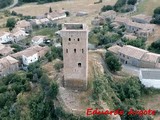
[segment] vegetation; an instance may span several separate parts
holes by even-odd
[[[89,34],[89,42],[96,45],[96,46],[101,45],[105,45],[110,44],[115,42],[121,38],[121,35],[114,33],[112,33],[113,30],[109,23],[104,25],[102,26],[104,27],[96,27],[91,30]]]
[[[48,60],[50,62],[55,59],[58,58],[62,60],[63,58],[62,52],[62,48],[57,48],[53,46],[52,48],[51,46],[51,51],[46,54],[46,57]],[[58,68],[60,67],[59,65]],[[57,66],[56,65],[56,67],[57,67]],[[61,65],[61,67],[62,67],[62,66]]]
[[[15,26],[16,22],[15,18],[8,18],[7,20],[6,27],[11,28],[9,29],[13,29]]]
[[[12,44],[11,47],[15,49],[13,50],[15,53],[23,50],[23,47],[19,46],[21,45],[16,44]]]
[[[148,48],[149,51],[160,54],[160,40],[156,40],[158,41],[153,42]]]
[[[128,12],[133,10],[133,8],[129,5],[135,5],[137,2],[137,0],[118,0],[114,6],[114,10],[118,12]]]
[[[124,110],[124,114],[121,116],[120,116],[122,120],[152,120],[152,118],[147,116],[132,115],[128,115],[127,113],[131,107],[132,108],[135,110],[142,110],[144,109],[142,105],[143,104],[139,102],[139,98],[142,96],[147,94],[148,95],[149,90],[144,87],[137,78],[133,77],[126,78],[116,82],[111,77],[104,75],[106,76],[99,76],[95,77],[95,79],[93,83],[93,91],[94,89],[92,96],[95,101],[98,105],[99,102],[98,101],[102,100],[108,104],[106,105],[110,105],[110,109],[115,110],[119,109]]]
[[[108,11],[109,10],[113,10],[113,6],[109,5],[105,6],[104,5],[101,9],[102,12]]]
[[[114,72],[122,70],[121,69],[121,63],[120,63],[118,58],[111,53],[109,52],[107,52],[105,56],[105,61],[110,70]]]
[[[137,2],[137,0],[128,0],[127,4],[131,5],[135,5]]]
[[[1,9],[6,7],[12,4],[13,2],[13,0],[0,0],[0,7]]]
[[[19,5],[23,4],[24,3],[37,2],[39,3],[37,4],[42,4],[52,2],[56,2],[61,1],[63,0],[19,0]]]
[[[145,43],[146,40],[144,39],[140,39],[132,40],[122,39],[123,42],[127,45],[129,45],[140,48],[145,49],[146,44]]]
[[[160,24],[160,7],[157,7],[154,11],[154,13],[153,18],[151,22],[155,24]]]

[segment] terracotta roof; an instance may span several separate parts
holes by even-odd
[[[108,48],[107,50],[116,54],[118,54],[118,51],[123,47],[117,46],[119,45],[115,45],[113,46]]]
[[[9,35],[11,34],[8,32],[0,32],[0,37],[1,37],[8,34]]]
[[[149,53],[144,54],[144,55],[141,60],[145,61],[150,62],[156,63],[159,59],[160,58],[160,54],[158,54],[147,52]]]
[[[56,11],[52,11],[54,12],[48,13],[48,17],[49,16],[53,18],[54,18],[65,15],[67,14],[63,11],[61,12]]]
[[[0,69],[6,68],[7,67],[11,65],[19,62],[19,61],[9,56],[5,57],[0,59]]]
[[[148,51],[135,47],[128,45],[124,46],[119,50],[119,53],[121,53],[127,56],[138,59],[140,60],[143,56],[144,54],[148,52]]]
[[[25,20],[20,20],[22,21],[18,21],[16,24],[16,27],[24,28],[25,27],[31,26],[30,22],[29,22]]]
[[[41,53],[44,52],[44,53],[49,50],[49,47],[45,46],[47,47],[43,47],[36,45],[31,47],[30,47],[22,51],[12,54],[11,56],[15,58],[21,58],[23,54],[24,55],[27,56],[32,56],[34,54],[39,53],[37,54],[41,56]]]

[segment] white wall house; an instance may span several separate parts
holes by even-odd
[[[22,61],[24,65],[28,66],[28,65],[37,61],[38,61],[38,54],[33,52],[34,51],[29,51],[23,55],[22,56]]]
[[[42,44],[47,37],[45,36],[34,36],[31,41],[32,41],[33,46],[34,45],[37,45]]]
[[[26,38],[29,34],[28,34],[24,31],[22,30],[20,30],[13,33],[13,39],[14,37],[13,41],[16,42],[17,42]]]
[[[47,15],[47,18],[53,21],[61,19],[68,17],[67,16],[65,12],[55,12],[57,11],[50,13]]]
[[[13,38],[11,34],[7,32],[4,32],[0,33],[0,43],[7,43],[13,40]]]
[[[145,87],[151,87],[155,88],[160,89],[160,70],[158,69],[140,69],[140,71],[139,78],[143,85],[145,85]]]

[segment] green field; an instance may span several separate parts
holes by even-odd
[[[159,0],[142,0],[144,1],[139,4],[137,14],[142,13],[150,15],[153,15],[153,12],[156,7],[160,6],[160,4]]]

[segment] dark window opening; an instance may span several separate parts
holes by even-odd
[[[78,63],[78,67],[81,67],[81,63]]]
[[[71,41],[71,38],[69,38],[69,41]]]
[[[68,53],[68,49],[66,49],[66,53]]]
[[[78,40],[79,41],[80,41],[79,37]]]
[[[82,49],[82,53],[84,53],[84,49]]]
[[[74,53],[76,53],[76,49],[74,49]]]

